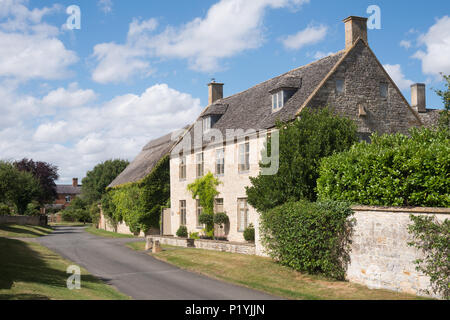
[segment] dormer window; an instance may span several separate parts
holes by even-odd
[[[285,92],[286,91],[282,90],[272,94],[272,111],[275,112],[283,108],[285,100]]]
[[[203,118],[203,132],[206,132],[211,129],[211,116],[210,116]]]

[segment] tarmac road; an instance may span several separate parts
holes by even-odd
[[[52,234],[39,238],[38,242],[64,257],[85,268],[92,274],[113,286],[123,293],[135,299],[144,300],[258,300],[279,299],[279,298],[257,291],[209,278],[198,274],[183,270],[158,260],[143,252],[138,252],[126,247],[125,243],[133,241],[142,241],[142,239],[133,239],[127,238],[113,239],[99,237],[86,232],[82,227],[70,227],[58,226]]]

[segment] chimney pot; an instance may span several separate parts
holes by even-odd
[[[368,45],[367,24],[367,18],[354,16],[350,16],[343,20],[345,24],[345,46],[346,50],[350,49],[354,45],[358,39],[363,39]]]
[[[78,187],[78,178],[73,178],[73,184],[72,182],[73,187]]]
[[[223,88],[224,84],[215,82],[215,79],[211,79],[213,80],[208,84],[209,90],[209,95],[208,104],[210,105],[217,101],[218,100],[223,98]]]
[[[425,84],[421,83],[418,83],[411,85],[411,105],[417,112],[421,113],[425,113],[426,111],[426,88]]]

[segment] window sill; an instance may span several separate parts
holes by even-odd
[[[245,170],[247,171],[239,171],[238,174],[241,175],[246,175],[250,174],[250,170]]]

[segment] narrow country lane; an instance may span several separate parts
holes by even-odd
[[[256,300],[279,299],[264,293],[212,279],[198,274],[183,270],[158,260],[143,252],[138,252],[125,247],[124,243],[142,240],[125,238],[117,239],[102,238],[88,233],[81,227],[56,227],[53,233],[37,240],[43,245],[56,252],[64,257],[85,268],[91,273],[134,299],[149,300],[221,300],[225,299],[234,300]]]

